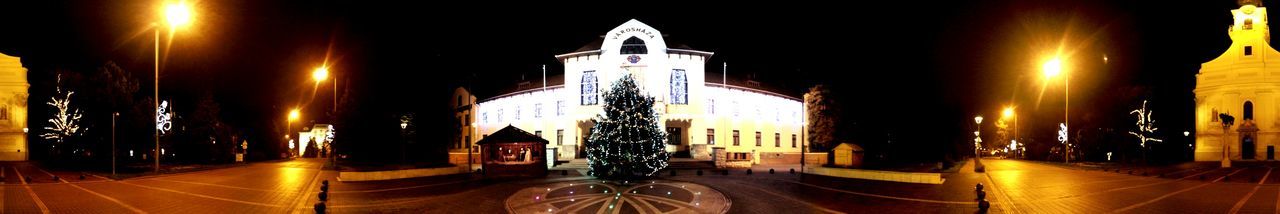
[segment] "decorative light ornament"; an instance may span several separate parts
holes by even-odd
[[[171,121],[171,114],[168,110],[169,104],[167,101],[162,101],[160,105],[156,111],[157,113],[156,124],[156,128],[160,133],[161,135],[165,134],[170,131],[172,126]]]

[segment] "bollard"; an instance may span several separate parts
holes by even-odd
[[[982,191],[984,188],[982,184],[980,183],[976,184],[975,187],[976,191]]]
[[[79,176],[79,180],[85,180],[86,178],[86,176],[82,174],[82,175]]]
[[[703,175],[703,171],[700,169],[699,168],[696,172],[697,177],[698,176],[702,176]]]
[[[670,176],[676,176],[677,174],[678,173],[674,170],[670,170]]]
[[[326,179],[324,180],[322,180],[322,186],[327,186],[329,185],[329,181]]]
[[[985,200],[986,193],[984,192],[986,191],[976,191],[977,200],[980,201]]]
[[[327,191],[322,191],[318,193],[318,197],[320,201],[327,201]]]
[[[326,207],[326,206],[324,202],[319,202],[314,205],[314,209],[317,214],[321,214],[325,213]]]
[[[770,168],[769,170],[769,174],[774,174],[774,169]]]
[[[754,174],[752,172],[752,169],[747,169],[746,172],[747,176],[748,175]]]
[[[60,179],[58,176],[54,175],[52,178],[52,180],[57,181],[61,180]]]
[[[985,211],[990,207],[990,203],[988,201],[984,200],[980,201],[979,200],[978,207],[979,207],[981,211]]]
[[[31,182],[32,180],[32,178],[30,176],[26,176],[25,179],[27,182]]]
[[[329,186],[327,185],[323,185],[320,187],[320,191],[325,192],[327,192],[329,190]]]
[[[722,171],[722,175],[727,175],[725,176],[729,175],[729,171],[730,170],[726,169]]]
[[[795,174],[795,169],[793,168],[790,169],[790,174]]]

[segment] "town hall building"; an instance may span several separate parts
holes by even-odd
[[[730,81],[717,72],[710,78],[706,71],[708,59],[714,54],[665,41],[660,31],[633,19],[609,31],[598,40],[572,52],[554,56],[564,65],[564,74],[546,78],[545,83],[493,96],[476,98],[464,89],[458,92],[457,110],[458,116],[463,122],[462,133],[454,147],[464,152],[485,136],[510,125],[546,139],[548,148],[555,148],[557,160],[585,158],[583,146],[593,125],[592,119],[602,113],[602,92],[611,89],[613,83],[625,75],[633,75],[644,93],[655,98],[655,108],[660,119],[658,125],[669,133],[667,150],[681,157],[709,160],[716,154],[724,154],[717,158],[750,163],[799,162],[801,149],[806,145],[803,129],[805,110],[801,99],[764,89],[755,81]]]

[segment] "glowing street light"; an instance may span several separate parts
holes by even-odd
[[[167,4],[164,8],[164,14],[166,21],[171,28],[183,27],[189,25],[192,21],[193,17],[193,13],[191,8],[187,5],[185,1],[180,1],[175,3],[171,2]]]
[[[318,83],[323,81],[327,79],[329,75],[329,71],[327,67],[323,66],[316,68],[312,73],[312,78]]]
[[[194,13],[192,8],[184,1],[181,0],[176,2],[166,2],[162,7],[161,13],[165,23],[169,26],[170,36],[179,28],[188,26],[192,24],[194,20]],[[159,96],[158,92],[159,86],[158,82],[160,69],[159,62],[159,50],[160,32],[161,28],[158,22],[154,25],[154,69],[155,67],[154,95],[153,100],[155,109],[160,109]],[[156,129],[154,138],[155,148],[153,152],[155,158],[154,163],[154,171],[158,173],[160,158],[160,148],[159,144],[160,130]],[[157,119],[160,112],[156,112]]]
[[[1061,56],[1055,56],[1042,64],[1042,72],[1047,82],[1048,80],[1060,75],[1061,75],[1064,83],[1064,119],[1063,126],[1064,130],[1068,130],[1069,124],[1069,75],[1064,72],[1064,66]],[[1066,135],[1062,136],[1064,148],[1064,162],[1069,163],[1070,145]]]
[[[1003,118],[1008,118],[1012,117],[1014,125],[1014,136],[1012,140],[1011,141],[1011,146],[1017,146],[1015,145],[1019,136],[1018,116],[1014,110],[1014,107],[1010,106],[1005,108],[1002,112]],[[1016,153],[1016,147],[1013,147],[1015,151]]]
[[[300,116],[300,112],[298,109],[294,109],[292,110],[291,110],[288,116],[288,120],[291,122],[297,120]]]

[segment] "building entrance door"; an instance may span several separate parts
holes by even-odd
[[[1241,144],[1242,159],[1246,159],[1247,160],[1251,159],[1255,159],[1256,149],[1255,143],[1252,135],[1248,135],[1242,133]]]

